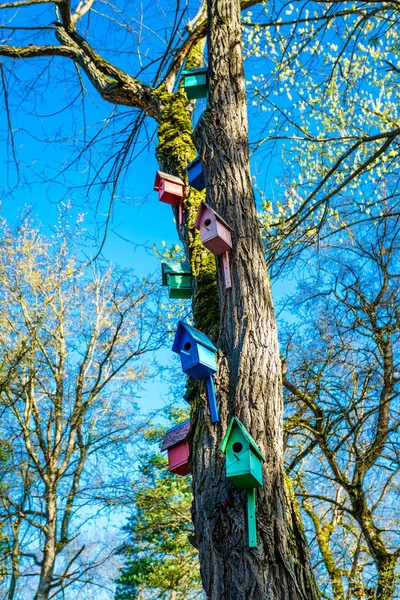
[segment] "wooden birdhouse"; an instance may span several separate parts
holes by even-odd
[[[232,248],[231,228],[206,202],[201,202],[194,224],[194,225],[200,232],[201,240],[204,246],[211,251],[214,255],[218,255],[222,254],[224,271],[225,284],[226,290],[232,287],[231,281],[229,259],[228,251]]]
[[[182,74],[184,85],[184,89],[189,100],[190,99],[198,99],[207,97],[208,89],[208,67],[200,67],[202,68],[184,70]]]
[[[172,349],[176,353],[180,355],[182,370],[188,375],[200,380],[206,380],[211,419],[213,423],[219,421],[214,384],[212,376],[217,370],[215,355],[217,349],[207,336],[193,327],[181,321],[179,321]]]
[[[190,419],[170,429],[166,434],[160,451],[168,450],[168,467],[171,472],[181,475],[186,475],[192,472],[189,463],[189,456],[190,452],[189,443],[187,439],[190,427]]]
[[[179,224],[182,224],[182,204],[185,193],[185,183],[178,177],[164,173],[160,171],[157,171],[154,186],[154,190],[159,192],[159,200],[168,204],[179,207]]]
[[[226,475],[237,487],[246,489],[258,487],[262,486],[262,463],[264,459],[257,445],[252,437],[247,431],[239,419],[233,416],[220,448],[222,452],[226,455]]]
[[[191,271],[189,263],[182,263],[170,265],[164,262],[161,263],[162,273],[162,286],[168,286],[169,290],[169,298],[174,299],[187,299],[191,298],[193,292]]]
[[[197,156],[196,158],[185,167],[184,171],[187,171],[188,177],[188,182],[191,187],[193,187],[199,191],[202,191],[205,187],[205,183],[201,159]]]
[[[249,547],[257,547],[256,512],[256,488],[262,486],[262,464],[265,460],[260,451],[256,443],[239,419],[233,417],[230,423],[220,448],[226,457],[226,476],[239,488],[247,490],[247,507],[248,525]]]

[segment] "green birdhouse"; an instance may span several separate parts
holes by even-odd
[[[185,91],[188,99],[198,99],[207,97],[208,89],[208,74],[207,76],[208,68],[206,67],[200,67],[202,68],[184,70],[182,73]]]
[[[170,265],[163,262],[161,263],[162,273],[162,285],[169,287],[169,298],[174,299],[187,299],[191,298],[193,290],[192,285],[192,279],[190,265],[187,263],[182,263]]]
[[[220,448],[222,452],[226,455],[226,476],[239,488],[247,490],[248,544],[250,548],[257,548],[256,508],[256,488],[262,486],[262,464],[265,460],[253,438],[245,428],[238,418],[233,417],[230,423]]]
[[[222,452],[226,455],[226,476],[238,487],[242,489],[250,489],[262,486],[262,463],[264,459],[257,445],[252,437],[245,428],[238,418],[233,417],[228,427],[227,431],[220,448]]]

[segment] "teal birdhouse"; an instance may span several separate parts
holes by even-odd
[[[162,286],[168,286],[169,290],[169,298],[174,299],[187,299],[191,298],[193,292],[191,271],[189,263],[186,262],[172,265],[163,262],[161,263],[162,273]]]
[[[247,490],[248,503],[247,501],[249,547],[257,547],[256,512],[256,488],[262,486],[262,464],[265,460],[256,443],[239,419],[233,417],[230,423],[220,448],[226,457],[226,476],[239,488]]]
[[[226,476],[238,487],[244,489],[250,489],[262,486],[262,463],[264,459],[257,445],[252,437],[247,431],[239,419],[233,417],[230,423],[227,431],[220,448],[222,452],[226,455]]]
[[[202,68],[183,70],[182,75],[184,84],[184,88],[188,99],[198,99],[207,97],[208,89],[208,67],[200,67]]]

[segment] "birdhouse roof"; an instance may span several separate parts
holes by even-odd
[[[220,449],[225,455],[228,442],[234,427],[238,427],[240,431],[248,442],[253,451],[258,457],[261,461],[266,462],[261,452],[253,438],[238,418],[234,417],[231,420],[221,445]]]
[[[161,452],[166,450],[171,447],[186,440],[189,433],[190,427],[190,420],[188,419],[182,423],[177,425],[168,431],[167,432],[164,438],[163,443],[161,448]]]
[[[201,163],[201,158],[198,156],[196,156],[194,160],[193,160],[185,167],[183,169],[184,172],[188,170],[193,166],[194,166],[199,163]]]
[[[206,66],[201,67],[192,69],[187,69],[182,71],[182,75],[184,76],[188,75],[206,73],[208,72],[208,67]]]
[[[156,174],[154,186],[154,190],[158,192],[161,182],[162,179],[170,181],[174,183],[176,183],[184,187],[185,185],[182,179],[176,176],[171,175],[157,170]]]
[[[194,228],[200,229],[200,223],[203,215],[206,210],[209,210],[214,215],[216,219],[222,223],[232,232],[232,228],[227,224],[225,220],[221,217],[206,203],[202,201],[199,208],[194,224]]]
[[[180,344],[182,336],[185,331],[198,343],[202,345],[215,352],[218,350],[205,334],[196,329],[190,325],[180,320],[178,326],[173,344],[172,351],[179,354],[181,345]]]
[[[180,275],[186,275],[191,276],[191,271],[190,264],[187,262],[170,264],[163,262],[161,263],[162,273],[162,285],[167,285],[168,283],[167,279],[167,275],[171,274]]]

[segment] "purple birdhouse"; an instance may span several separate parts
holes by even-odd
[[[160,451],[168,450],[168,465],[169,471],[183,476],[191,473],[191,468],[189,464],[189,456],[190,452],[189,443],[187,439],[190,428],[190,419],[170,429],[166,434]]]

